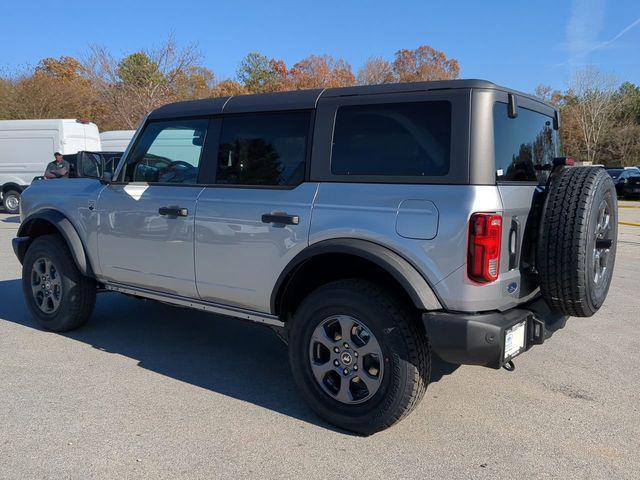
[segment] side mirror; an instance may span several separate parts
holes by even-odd
[[[101,177],[101,181],[104,183],[109,183],[113,180],[113,176],[112,172],[108,172],[104,171]]]

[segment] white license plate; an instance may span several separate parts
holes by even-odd
[[[505,345],[504,358],[505,360],[518,354],[524,349],[525,343],[526,321],[517,324],[505,331]]]

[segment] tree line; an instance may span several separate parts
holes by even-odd
[[[380,57],[370,57],[357,72],[343,59],[327,55],[311,55],[290,65],[279,59],[252,52],[240,61],[234,78],[217,78],[214,72],[202,65],[202,57],[196,45],[178,46],[172,37],[156,47],[117,57],[104,47],[92,46],[82,58],[66,56],[42,59],[35,67],[22,72],[0,75],[0,119],[61,118],[86,118],[97,123],[102,131],[117,129],[135,129],[148,111],[170,102],[252,93],[261,93],[313,88],[454,79],[461,75],[458,61],[427,45],[397,51],[391,60]],[[566,91],[555,91],[543,85],[536,89],[536,95],[556,105],[562,113],[561,137],[565,152],[572,154],[576,159],[616,165],[640,165],[640,89],[629,81],[619,85],[608,75],[589,67],[576,73]]]

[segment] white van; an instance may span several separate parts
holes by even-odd
[[[103,151],[112,152],[124,152],[129,144],[131,139],[135,133],[135,130],[116,130],[114,131],[107,131],[100,133],[100,138]]]
[[[52,161],[54,152],[58,151],[64,155],[76,153],[81,150],[100,151],[101,147],[99,132],[96,125],[89,122],[72,119],[41,119],[36,120],[0,120],[0,196],[5,210],[10,213],[18,213],[20,193],[30,184],[34,177],[43,175],[48,163]]]

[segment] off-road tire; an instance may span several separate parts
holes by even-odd
[[[15,214],[19,213],[20,196],[20,192],[13,190],[9,190],[3,194],[3,206],[6,212],[11,214]],[[16,206],[14,207],[12,206],[13,202],[9,199],[17,199]]]
[[[303,397],[313,410],[324,420],[343,429],[366,435],[388,428],[408,415],[417,405],[423,396],[430,378],[431,359],[428,341],[423,328],[417,317],[417,312],[384,289],[373,283],[360,279],[348,279],[333,282],[318,288],[305,299],[295,313],[289,325],[289,359],[294,380]],[[373,333],[381,347],[384,364],[384,369],[379,389],[371,398],[360,404],[344,404],[328,395],[320,386],[311,372],[309,348],[312,332],[323,320],[333,315],[347,315],[355,317]]]
[[[552,309],[570,316],[585,317],[591,316],[599,309],[606,298],[611,280],[615,259],[617,239],[617,205],[615,185],[604,169],[597,167],[571,167],[566,169],[553,179],[549,188],[543,209],[536,255],[536,265],[539,275],[542,294],[548,304]],[[595,254],[596,241],[599,211],[604,201],[610,213],[608,235],[612,242],[607,254],[607,269],[597,284],[594,280],[593,265]]]
[[[94,308],[96,297],[96,283],[92,278],[82,275],[76,265],[69,249],[63,239],[58,235],[43,235],[35,239],[29,247],[23,261],[22,280],[23,292],[28,309],[41,327],[48,330],[59,332],[69,331],[81,327],[89,318]],[[41,310],[36,302],[32,289],[32,270],[35,262],[42,258],[50,258],[60,276],[62,288],[62,293],[59,306],[54,313],[47,313]]]

